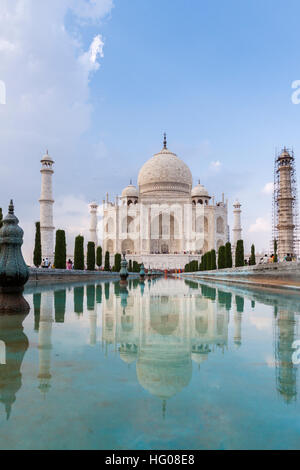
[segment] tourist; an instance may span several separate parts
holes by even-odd
[[[69,259],[67,262],[67,270],[72,270],[72,266],[73,264],[71,260]]]

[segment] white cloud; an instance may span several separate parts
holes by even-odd
[[[106,15],[112,10],[113,6],[113,0],[72,0],[70,7],[73,11],[80,19],[91,20],[94,22],[102,18]]]
[[[0,174],[0,205],[6,215],[9,198],[14,197],[16,212],[25,231],[24,252],[32,254],[34,239],[34,221],[39,220],[40,168],[40,160],[47,147],[55,162],[54,188],[56,227],[60,226],[60,204],[58,196],[65,197],[65,204],[73,204],[68,194],[75,194],[85,174],[88,162],[83,156],[91,154],[93,150],[92,144],[83,139],[84,134],[89,128],[92,121],[92,105],[90,101],[90,85],[91,73],[99,68],[99,58],[103,57],[103,40],[100,33],[95,33],[95,25],[93,25],[94,38],[87,52],[81,39],[80,21],[72,25],[72,34],[65,27],[65,16],[72,10],[78,20],[83,19],[85,23],[103,19],[110,11],[113,5],[111,0],[56,0],[48,1],[24,0],[0,0],[0,59],[1,63],[0,78],[6,85],[6,106],[0,106],[0,167],[6,170]],[[82,204],[80,218],[68,218],[68,206],[64,205],[70,231],[79,233],[85,221]],[[85,54],[87,58],[86,63],[81,59]]]
[[[256,219],[255,223],[250,225],[249,232],[252,233],[265,233],[270,231],[271,230],[271,226],[269,220],[260,217]]]
[[[98,61],[98,57],[103,58],[104,56],[103,50],[104,44],[103,40],[101,35],[100,34],[96,36],[95,36],[90,46],[89,50],[82,55],[81,55],[79,59],[82,64],[86,67],[89,72],[94,70],[98,70],[100,66],[100,65]]]
[[[16,49],[16,45],[11,42],[8,41],[4,39],[0,39],[0,52],[12,52]]]
[[[261,331],[265,330],[269,331],[272,325],[272,321],[270,318],[262,317],[258,317],[252,316],[250,319],[251,324],[253,324],[256,328],[257,329]]]
[[[270,183],[266,183],[262,190],[262,193],[269,195],[273,193],[274,183],[272,182],[268,182]]]
[[[216,171],[218,171],[221,167],[221,163],[218,159],[217,161],[212,161],[210,165],[210,168]]]

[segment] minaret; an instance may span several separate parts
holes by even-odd
[[[97,231],[98,221],[97,214],[99,205],[95,202],[93,202],[89,205],[90,209],[90,216],[91,214],[90,223],[90,241],[94,242],[96,247],[98,246],[98,242]]]
[[[233,210],[234,215],[234,219],[233,236],[233,248],[235,248],[237,244],[237,241],[242,239],[242,235],[241,218],[241,205],[240,203],[237,199],[233,206],[234,208],[234,212]]]
[[[55,229],[53,225],[53,206],[54,202],[52,192],[52,184],[53,166],[54,162],[47,152],[46,152],[41,161],[42,165],[41,171],[42,177],[41,185],[40,210],[40,223],[41,237],[42,257],[43,259],[48,258],[51,263],[53,262],[54,258],[53,256],[54,252],[54,231]]]
[[[290,154],[284,147],[276,162],[278,183],[277,201],[276,199],[278,210],[277,216],[278,244],[278,254],[280,259],[283,259],[285,255],[294,253],[294,232],[295,226],[293,214],[293,209],[294,197],[292,191],[292,178],[294,159],[293,154]]]

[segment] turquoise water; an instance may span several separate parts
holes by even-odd
[[[24,294],[32,309],[27,317],[0,317],[0,449],[300,449],[300,412],[298,367],[292,360],[294,340],[300,339],[299,316],[300,309],[299,298],[296,294],[271,294],[253,290],[197,283],[180,279],[157,279],[142,285],[133,280],[122,290],[117,282],[83,285],[28,288]]]

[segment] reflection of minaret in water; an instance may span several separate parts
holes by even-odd
[[[293,364],[292,357],[294,350],[291,348],[295,338],[295,315],[293,311],[279,309],[278,314],[278,318],[275,322],[275,347],[276,369],[276,376],[277,390],[284,399],[287,404],[295,400],[297,395],[296,382],[296,368]]]
[[[97,305],[95,302],[95,285],[91,285],[86,287],[87,295],[87,308],[89,312],[90,330],[90,345],[93,346],[96,344],[97,340]]]
[[[22,314],[16,315],[8,315],[0,316],[0,341],[5,348],[5,360],[3,364],[0,363],[0,403],[4,404],[8,421],[11,413],[12,404],[16,401],[16,395],[22,384],[22,380],[21,367],[24,356],[28,348],[28,338],[24,333],[22,323],[26,316]]]
[[[44,395],[51,388],[50,382],[51,376],[50,372],[51,368],[51,351],[52,347],[51,340],[52,331],[53,315],[53,292],[45,292],[42,294],[41,305],[41,310],[39,330],[39,339],[38,343],[39,353],[39,372],[38,377],[40,381],[39,388]]]
[[[242,321],[242,315],[244,308],[244,298],[239,296],[235,296],[235,300],[236,306],[234,314],[234,344],[238,347],[240,347],[242,343],[242,335],[241,331]]]

